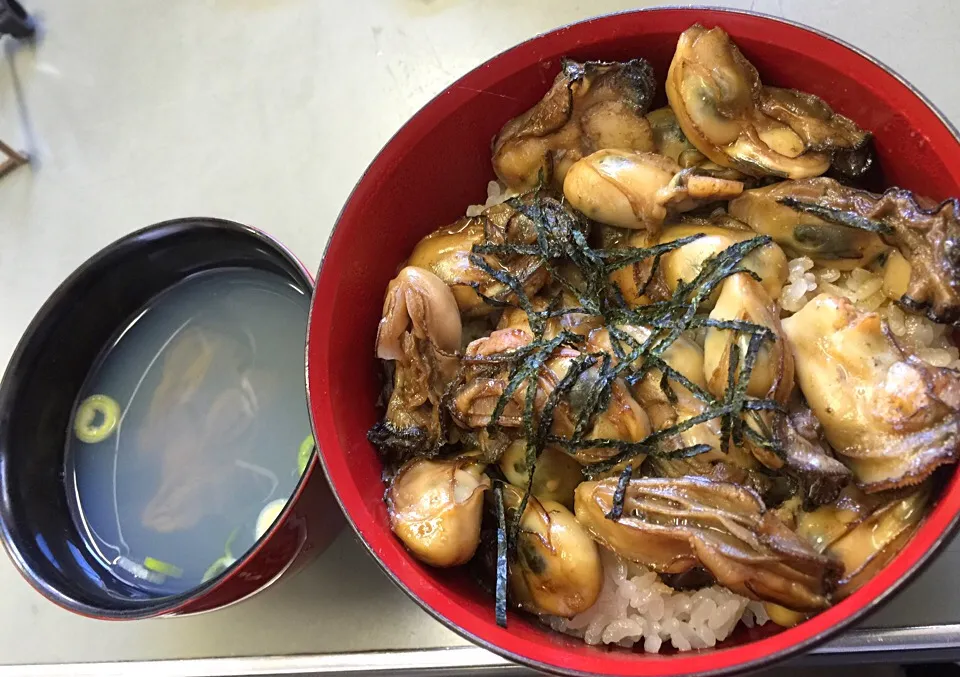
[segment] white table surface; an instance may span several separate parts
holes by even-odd
[[[587,16],[656,3],[606,0],[22,0],[43,22],[43,36],[34,48],[5,40],[0,51],[0,139],[31,151],[35,163],[0,180],[0,367],[5,365],[24,328],[46,297],[72,269],[107,243],[141,226],[177,216],[212,215],[257,225],[275,234],[311,267],[317,266],[336,214],[360,173],[391,134],[419,107],[457,77],[494,54],[534,34]],[[0,555],[0,665],[266,654],[309,654],[453,646],[465,643],[414,606],[386,578],[346,532],[318,562],[302,574],[237,607],[193,618],[110,624],[77,618],[41,599]],[[948,117],[960,121],[960,94],[951,71],[960,60],[960,4],[942,0],[909,4],[878,0],[761,0],[714,3],[755,9],[820,27],[874,54],[920,88]],[[954,580],[960,552],[950,551],[878,620],[889,625],[960,622],[960,591]]]

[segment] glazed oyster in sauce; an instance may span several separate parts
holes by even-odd
[[[866,271],[881,280],[886,302],[921,320],[951,325],[960,321],[960,231],[956,200],[938,203],[896,187],[875,195],[851,184],[872,165],[871,134],[812,94],[769,86],[721,29],[694,26],[682,34],[665,80],[669,107],[649,111],[656,92],[653,71],[642,58],[622,63],[564,61],[553,86],[531,110],[506,123],[493,143],[492,163],[504,195],[501,202],[430,234],[419,243],[388,288],[375,351],[386,367],[386,414],[368,435],[386,461],[391,528],[417,558],[439,568],[473,561],[497,599],[498,622],[505,622],[504,603],[538,615],[569,618],[590,609],[602,592],[604,550],[655,573],[668,585],[722,586],[748,599],[766,603],[775,622],[794,624],[856,591],[909,541],[935,494],[938,468],[956,463],[960,446],[960,371],[926,363],[892,333],[883,315],[839,294],[820,293],[792,313],[779,304],[792,265],[805,257],[835,277]]]

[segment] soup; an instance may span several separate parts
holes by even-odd
[[[251,269],[230,269],[194,275],[158,296],[117,334],[94,365],[80,393],[68,437],[65,459],[65,482],[73,516],[93,553],[117,576],[147,594],[159,596],[178,594],[218,575],[252,547],[281,512],[295,488],[313,448],[304,386],[303,353],[310,296],[277,274]]]

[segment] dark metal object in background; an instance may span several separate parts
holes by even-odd
[[[0,0],[0,40],[5,34],[17,39],[32,39],[36,32],[36,26],[34,21],[20,3],[16,0]],[[2,141],[0,141],[0,178],[14,169],[29,162],[29,157],[26,153],[18,152]]]
[[[25,154],[15,150],[0,140],[0,178],[17,167],[29,163],[29,157]]]
[[[33,20],[20,3],[16,0],[0,0],[0,38],[6,35],[19,39],[30,39],[35,33],[35,24]]]

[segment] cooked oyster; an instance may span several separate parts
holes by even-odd
[[[401,360],[404,356],[401,340],[404,334],[410,333],[416,339],[424,340],[441,351],[454,354],[460,347],[462,325],[456,301],[450,289],[439,277],[422,268],[408,266],[401,270],[388,287],[376,339],[376,354],[383,360]]]
[[[577,520],[598,540],[621,556],[662,573],[678,574],[702,565],[722,585],[753,599],[774,602],[790,609],[803,611],[823,609],[829,605],[828,596],[837,573],[831,560],[815,552],[768,511],[754,492],[736,485],[697,477],[678,479],[647,478],[630,480],[625,491],[622,516],[617,520],[608,517],[614,506],[615,479],[582,483],[577,489],[575,503]]]
[[[761,343],[745,392],[750,397],[774,399],[784,404],[793,390],[793,357],[784,337],[777,308],[759,282],[743,274],[730,277],[723,284],[716,306],[710,314],[711,319],[719,321],[740,321],[767,328],[770,338]],[[704,345],[704,372],[709,390],[718,397],[724,395],[728,385],[732,345],[737,344],[740,361],[746,359],[751,338],[750,333],[712,327],[708,329]]]
[[[450,408],[453,416],[463,426],[469,428],[484,428],[489,426],[498,402],[507,390],[509,382],[509,370],[504,370],[491,374],[484,366],[464,373],[463,383],[454,389]],[[619,378],[610,384],[608,405],[594,416],[585,439],[615,439],[638,443],[651,432],[648,416],[632,397],[625,383]],[[535,381],[534,410],[539,417],[550,395],[582,353],[572,348],[562,347],[552,353],[534,378],[528,379],[515,389],[503,408],[497,423],[503,428],[518,429],[524,425],[523,410],[528,387]],[[562,438],[572,439],[582,407],[587,405],[587,395],[597,387],[599,368],[595,365],[579,374],[567,397],[558,402],[551,421],[550,434]],[[606,460],[617,453],[616,447],[592,447],[570,451],[574,458],[585,464]],[[464,361],[469,363],[498,353],[488,351],[487,345],[492,336],[472,342],[467,348]]]
[[[418,559],[433,566],[450,567],[465,563],[473,557],[479,543],[483,504],[483,492],[490,487],[489,477],[482,474],[482,468],[469,459],[442,461],[415,459],[405,464],[393,479],[386,497],[392,530]]]
[[[887,269],[887,290],[905,290],[898,301],[908,308],[925,313],[933,322],[960,323],[960,202],[948,200],[939,204],[900,188],[891,188],[881,195],[843,185],[831,179],[813,179],[778,184],[779,191],[768,189],[780,203],[799,213],[810,214],[830,224],[839,237],[844,229],[858,233],[860,241],[873,243],[854,264],[861,265],[877,254],[875,232],[888,245],[896,247],[903,256],[893,270]],[[747,213],[753,190],[731,203],[731,211],[755,228],[761,228],[762,221],[772,212],[758,212],[752,219]]]
[[[545,501],[553,501],[572,509],[574,489],[583,479],[582,466],[572,457],[564,452],[553,447],[548,447],[543,450],[536,463],[531,491],[533,495]],[[518,439],[510,443],[499,458],[498,464],[508,481],[515,486],[526,490],[529,482],[529,469],[526,458],[527,448],[526,440]]]
[[[456,301],[450,289],[437,276],[426,270],[408,266],[401,271],[388,287],[376,341],[376,356],[391,363],[389,397],[385,419],[371,428],[367,438],[387,456],[389,461],[399,463],[414,454],[434,451],[441,441],[442,415],[440,406],[442,395],[458,372],[462,325]]]
[[[506,124],[493,142],[493,166],[498,176],[509,188],[519,191],[531,189],[542,180],[561,186],[568,168],[581,158],[603,148],[618,148],[649,151],[655,149],[650,127],[644,116],[654,95],[656,85],[650,65],[641,58],[622,63],[562,61],[561,70],[547,94],[531,109]]]
[[[804,178],[823,174],[830,167],[832,150],[856,150],[867,142],[868,135],[857,129],[851,121],[835,114],[821,101],[812,95],[764,89],[755,68],[746,60],[724,31],[718,28],[708,30],[696,24],[681,35],[666,81],[667,97],[685,135],[703,154],[719,165],[734,168],[754,177],[773,176],[788,178]]]
[[[668,385],[674,396],[670,396],[664,391],[661,370],[653,368],[648,370],[644,378],[631,386],[631,393],[647,414],[653,429],[657,431],[664,430],[702,413],[706,408],[706,404],[677,381],[670,381]],[[720,451],[720,423],[718,419],[711,419],[683,431],[666,445],[678,448],[707,443],[713,450],[692,459],[686,459],[669,462],[686,467],[693,465],[698,468],[697,475],[709,472],[709,462],[726,458]],[[705,389],[706,385],[703,374],[703,351],[696,343],[681,335],[661,355],[665,363],[700,388]],[[591,333],[587,345],[590,351],[604,352],[616,359],[610,340],[608,329],[602,328]],[[619,326],[618,329],[628,334],[641,344],[651,336],[650,329],[638,326]],[[641,367],[642,357],[635,366]]]
[[[604,149],[596,152],[578,161],[569,169],[563,182],[564,195],[571,205],[590,218],[604,224],[624,228],[658,231],[668,214],[688,211],[706,202],[729,199],[740,194],[744,188],[742,183],[681,169],[673,160],[657,154],[637,151]]]
[[[750,230],[737,230],[726,227],[719,227],[704,219],[696,219],[667,227],[661,234],[659,240],[661,244],[696,235],[701,235],[697,239],[661,257],[660,275],[665,285],[671,292],[675,291],[679,282],[689,283],[697,277],[706,261],[736,243],[756,237]],[[777,300],[787,279],[788,269],[787,259],[780,247],[772,242],[751,252],[742,262],[743,267],[757,274],[763,287],[771,299]],[[705,309],[713,308],[720,293],[719,288],[700,306]],[[717,221],[729,225],[731,220],[725,218]]]
[[[706,157],[688,140],[680,126],[675,114],[669,106],[649,112],[646,117],[651,127],[655,148],[657,153],[669,158],[684,168],[694,167],[706,161]]]
[[[843,573],[835,593],[836,598],[841,599],[851,594],[885,566],[900,550],[913,534],[919,525],[930,497],[930,489],[927,484],[905,492],[867,496],[853,487],[846,488],[837,502],[800,515],[797,526],[797,534],[812,545],[817,551],[831,556],[843,565]]]
[[[853,121],[836,113],[819,97],[795,90],[772,87],[764,87],[760,93],[759,108],[763,114],[788,126],[803,140],[806,150],[834,153],[832,167],[840,174],[852,178],[862,176],[872,165],[873,157],[869,142],[872,134],[857,126]]]
[[[515,545],[516,557],[509,561],[508,578],[512,600],[522,608],[534,613],[571,617],[591,607],[599,595],[603,580],[603,571],[597,546],[569,510],[559,503],[530,497],[521,519]],[[504,486],[504,502],[510,523],[514,520],[523,495],[513,487]]]
[[[823,426],[825,437],[854,475],[858,485],[868,492],[916,484],[927,478],[938,466],[956,462],[960,453],[960,372],[930,366],[902,352],[889,335],[877,314],[860,311],[848,300],[823,293],[809,302],[799,312],[783,321],[783,329],[795,353],[797,380],[809,404]]]
[[[785,453],[785,472],[796,480],[802,492],[804,508],[810,509],[833,502],[852,478],[850,470],[827,451],[818,439],[810,439],[801,433],[791,419],[786,425],[784,445]]]
[[[649,304],[653,299],[661,297],[665,298],[669,296],[668,292],[654,269],[654,258],[650,257],[640,261],[624,266],[613,271],[610,275],[610,282],[617,286],[625,302],[631,307]],[[657,243],[657,238],[655,234],[647,230],[617,229],[626,234],[617,241],[607,246],[616,247],[649,248]]]
[[[508,243],[522,245],[536,242],[536,233],[529,219],[506,203],[487,208],[480,216],[463,218],[452,224],[433,232],[419,242],[411,253],[407,265],[430,270],[451,288],[462,313],[467,316],[482,316],[494,311],[494,306],[485,302],[484,297],[505,301],[511,297],[511,291],[501,282],[494,279],[471,260],[471,250],[476,245],[487,243],[498,244]],[[521,255],[496,258],[487,254],[484,258],[496,268],[506,270],[523,283],[525,293],[532,297],[547,281],[550,277],[538,257]],[[531,194],[519,198],[524,204],[532,204],[543,196],[539,194]]]
[[[818,265],[844,270],[866,266],[890,249],[877,233],[826,220],[816,214],[786,206],[794,201],[815,204],[820,204],[829,187],[836,184],[832,179],[818,178],[799,181],[788,181],[746,191],[728,205],[730,214],[746,224],[757,233],[770,236],[793,257],[808,256]]]
[[[745,322],[768,331],[759,339],[752,333],[716,327],[709,327],[704,344],[704,372],[710,392],[719,397],[724,396],[731,384],[731,373],[735,382],[739,382],[741,372],[750,357],[751,344],[759,340],[754,347],[756,354],[745,390],[747,397],[773,400],[782,404],[788,400],[794,385],[794,365],[790,348],[786,343],[777,308],[760,283],[747,275],[739,274],[729,278],[724,282],[716,305],[709,315],[712,320],[719,321]],[[776,411],[744,411],[743,422],[753,432],[745,437],[744,444],[761,463],[771,469],[779,469],[784,465],[781,449],[785,436],[785,419]]]

